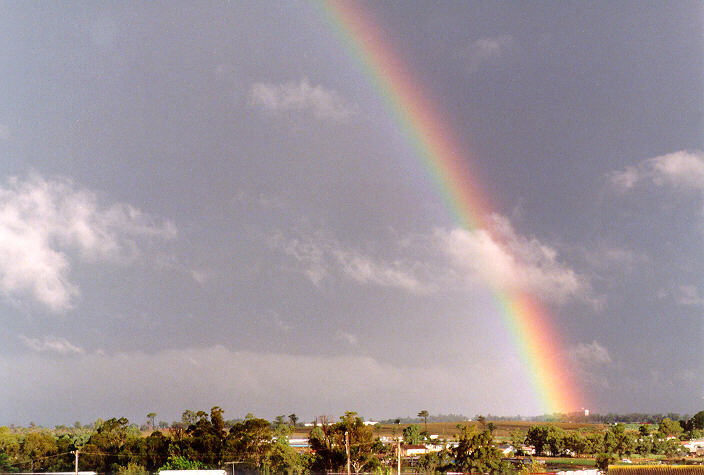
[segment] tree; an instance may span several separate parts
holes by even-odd
[[[694,430],[704,430],[704,410],[698,412],[687,421],[687,430],[691,431]]]
[[[518,456],[523,454],[523,447],[525,443],[526,438],[526,434],[519,430],[515,430],[510,433],[510,443],[514,448],[514,450]]]
[[[587,441],[583,434],[577,431],[573,431],[566,434],[563,439],[563,443],[565,451],[570,453],[573,455],[579,455],[585,453],[587,445]]]
[[[167,462],[163,466],[158,469],[158,471],[165,470],[196,470],[205,468],[205,466],[200,462],[188,459],[182,456],[170,456]]]
[[[417,424],[412,424],[403,429],[403,438],[405,443],[410,444],[419,444],[423,442],[426,438],[427,431],[421,431],[421,426]]]
[[[285,418],[287,417],[283,415],[279,415],[275,417],[275,419],[272,424],[275,430],[276,429],[277,429],[285,425],[286,425]]]
[[[682,427],[678,421],[667,418],[663,418],[658,427],[658,432],[666,437],[679,435],[683,431]]]
[[[43,470],[47,468],[52,461],[47,457],[57,453],[57,446],[56,439],[51,435],[45,432],[30,432],[25,436],[21,446],[22,453],[31,463],[32,470]]]
[[[596,458],[596,462],[597,468],[603,472],[605,472],[608,470],[608,466],[612,464],[617,460],[615,455],[612,453],[599,453]]]
[[[149,428],[149,430],[154,430],[155,426],[155,419],[157,415],[156,413],[152,412],[151,412],[146,415]]]
[[[328,426],[316,427],[311,431],[309,438],[311,448],[316,454],[312,467],[313,471],[332,471],[339,470],[344,464],[346,459],[345,446],[345,433],[349,433],[350,456],[351,466],[355,472],[372,470],[380,465],[380,461],[376,453],[383,451],[383,446],[379,440],[374,438],[373,429],[369,426],[365,426],[361,418],[357,416],[356,412],[348,411],[341,417],[339,422]]]
[[[171,441],[159,431],[154,431],[148,436],[140,440],[139,449],[141,456],[141,461],[149,472],[154,472],[164,465],[168,463],[169,453],[169,449]]]
[[[548,451],[553,457],[564,452],[564,431],[558,427],[553,425],[545,425],[543,426],[533,426],[529,428],[526,437],[526,443],[534,447],[536,455],[543,455]]]
[[[449,467],[451,464],[451,455],[447,448],[443,448],[441,451],[428,453],[420,456],[418,461],[417,468],[420,473],[425,473],[434,474],[440,471],[445,467]]]
[[[294,413],[293,413],[288,416],[291,426],[295,428],[299,419],[297,415]]]
[[[270,423],[266,420],[251,416],[241,422],[235,423],[231,429],[226,441],[226,452],[231,459],[237,459],[243,462],[245,466],[254,469],[258,469],[264,465],[272,450],[272,442],[273,434]]]
[[[418,413],[418,417],[422,418],[424,422],[425,429],[427,432],[427,420],[429,416],[429,412],[427,410],[423,410]]]
[[[640,425],[638,430],[640,437],[649,437],[651,432],[650,428],[647,424],[644,424]]]
[[[454,464],[457,469],[468,472],[477,471],[482,472],[505,471],[507,467],[506,463],[502,461],[502,454],[493,444],[493,437],[490,431],[477,432],[472,428],[465,425],[457,426],[460,431],[457,441],[457,445],[450,450],[454,458]]]
[[[635,439],[630,432],[626,432],[624,424],[618,424],[613,426],[611,430],[614,435],[614,442],[613,449],[618,455],[620,457],[625,454],[630,455],[635,449]]]
[[[584,453],[589,454],[597,454],[604,451],[604,438],[602,434],[597,432],[590,432],[585,437],[586,441]]]
[[[0,473],[9,473],[17,471],[17,469],[10,464],[9,458],[8,454],[4,453],[0,453]]]
[[[128,442],[129,438],[136,438],[137,436],[129,427],[129,420],[121,416],[121,418],[112,418],[105,421],[98,420],[94,425],[96,429],[82,450],[82,458],[88,466],[94,467],[96,472],[105,472],[116,471],[121,464],[122,449]]]

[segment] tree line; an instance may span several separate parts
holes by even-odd
[[[242,420],[225,421],[222,408],[215,406],[209,412],[185,410],[180,421],[159,429],[154,412],[147,415],[146,431],[122,417],[98,421],[88,428],[77,423],[72,427],[58,426],[52,431],[34,427],[23,429],[0,427],[0,472],[18,472],[73,471],[77,450],[79,457],[79,469],[100,472],[112,472],[140,475],[166,469],[224,468],[253,472],[304,473],[344,470],[348,458],[354,472],[390,472],[396,461],[395,445],[383,442],[371,426],[367,426],[355,412],[347,412],[335,422],[323,418],[308,434],[309,451],[298,451],[289,444],[289,438],[298,421],[297,415],[279,416],[270,421],[249,414]],[[527,430],[511,432],[510,441],[519,456],[530,445],[538,456],[591,456],[603,465],[623,456],[654,454],[676,455],[680,448],[680,440],[704,437],[704,410],[682,422],[664,418],[656,425],[641,424],[636,431],[621,423],[610,426],[607,431],[565,430],[553,424],[534,425]],[[431,444],[440,450],[419,457],[415,469],[426,473],[453,471],[505,472],[512,469],[494,441],[495,425],[482,417],[479,425],[459,424],[452,442],[435,440],[417,423],[403,428],[402,438],[406,444]],[[418,416],[427,423],[429,413],[422,410]]]

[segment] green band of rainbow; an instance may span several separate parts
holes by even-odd
[[[460,225],[470,230],[489,227],[485,221],[491,209],[478,183],[472,181],[472,176],[467,169],[468,157],[451,134],[452,129],[438,112],[395,52],[387,45],[375,24],[363,11],[362,2],[341,0],[323,1],[319,5],[323,14],[331,23],[335,32],[366,73],[425,167],[440,194]],[[579,409],[576,387],[561,350],[558,337],[546,311],[534,297],[523,291],[494,288],[497,305],[528,370],[538,403],[545,413],[568,412]]]

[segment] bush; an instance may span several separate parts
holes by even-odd
[[[614,453],[601,453],[596,456],[596,464],[599,469],[604,472],[608,471],[608,466],[614,463],[617,459]]]

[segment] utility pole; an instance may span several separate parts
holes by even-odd
[[[402,474],[401,473],[401,439],[399,436],[398,442],[397,449],[398,447],[397,454],[397,467],[398,475]]]
[[[79,448],[72,452],[75,454],[75,475],[78,475],[78,471],[79,455]]]
[[[349,432],[345,430],[345,444],[346,448],[347,464],[347,475],[351,475],[351,466],[350,449],[349,436]]]

